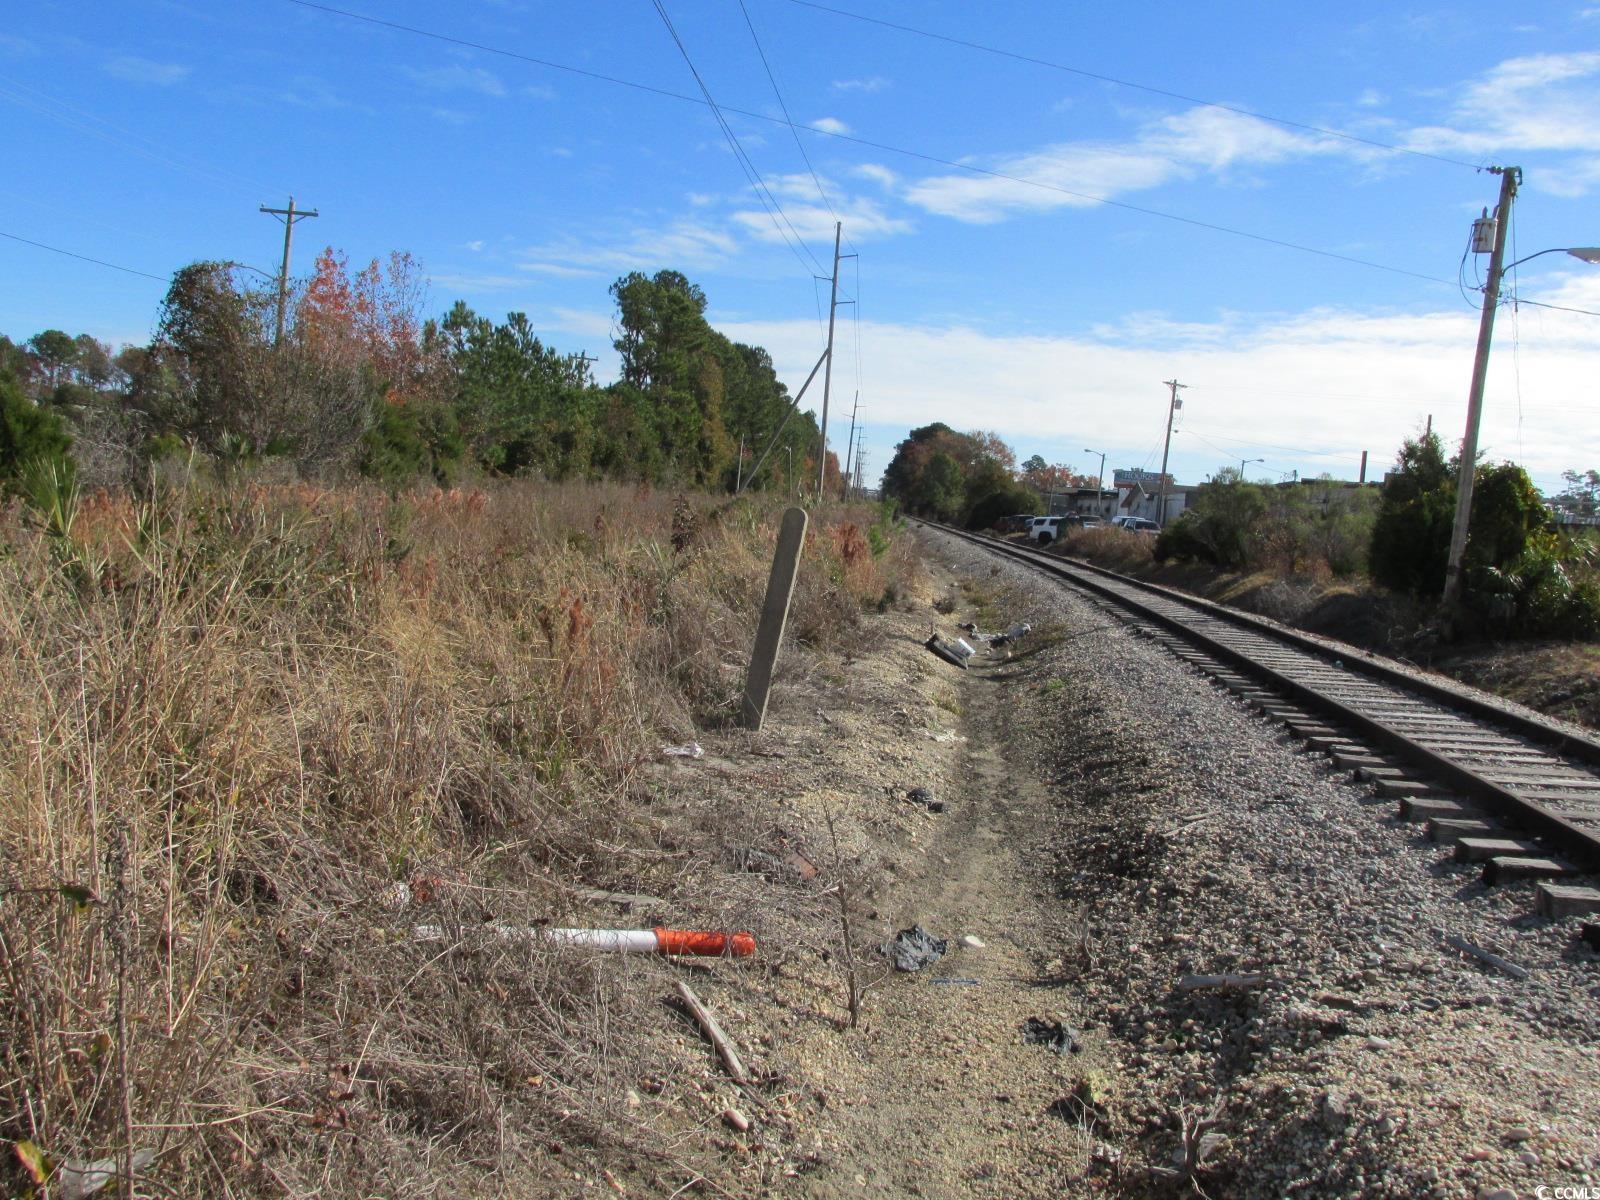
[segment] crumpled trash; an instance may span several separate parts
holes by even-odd
[[[947,939],[937,938],[926,931],[919,923],[908,929],[900,931],[892,940],[881,945],[879,951],[888,957],[896,970],[904,972],[914,972],[934,963],[948,951],[949,943]]]
[[[928,811],[934,813],[939,813],[945,810],[945,803],[937,799],[930,788],[923,786],[911,788],[907,795],[907,799],[914,803],[925,806]]]
[[[992,636],[989,640],[994,647],[1001,647],[1019,641],[1031,631],[1031,624],[1024,622],[1012,624],[1006,631]]]
[[[662,746],[661,755],[669,757],[682,757],[696,759],[703,757],[704,752],[702,747],[696,742],[675,746]]]
[[[1078,1052],[1081,1048],[1076,1032],[1071,1026],[1059,1021],[1030,1016],[1022,1025],[1024,1043],[1044,1045],[1063,1055]]]

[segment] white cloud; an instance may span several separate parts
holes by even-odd
[[[1361,92],[1356,101],[1357,105],[1368,108],[1380,107],[1387,103],[1387,97],[1381,92],[1373,88],[1367,88]]]
[[[891,169],[878,164],[861,164],[852,169],[854,173],[864,178],[871,180],[886,189],[895,187],[899,181],[899,175]]]
[[[1600,152],[1600,52],[1531,55],[1505,60],[1464,86],[1453,107],[1450,124],[1418,128],[1410,133],[1409,147],[1426,151],[1451,151],[1482,155],[1505,151]]]
[[[611,239],[598,235],[532,248],[525,269],[554,274],[581,269],[599,271],[656,270],[666,268],[701,270],[721,265],[737,253],[740,242],[729,232],[690,220],[679,220],[664,229],[636,228]]]
[[[1207,172],[1218,176],[1235,168],[1270,164],[1322,154],[1354,152],[1348,143],[1323,136],[1292,132],[1262,120],[1211,107],[1198,107],[1145,124],[1131,142],[1088,141],[1060,143],[1034,152],[979,165],[1011,178],[966,174],[934,176],[910,184],[904,198],[929,211],[973,223],[997,222],[1015,213],[1085,205]]]
[[[1270,318],[1231,314],[1213,323],[1169,322],[1145,313],[1077,338],[1009,335],[958,325],[908,325],[862,321],[861,336],[870,373],[861,386],[875,425],[907,429],[939,419],[959,429],[993,428],[1022,450],[1052,443],[1110,449],[1107,466],[1137,466],[1161,438],[1166,409],[1162,379],[1176,376],[1190,385],[1173,453],[1180,478],[1197,479],[1227,461],[1228,455],[1269,458],[1268,470],[1355,476],[1362,449],[1372,452],[1368,476],[1379,476],[1404,438],[1415,434],[1430,414],[1448,445],[1461,435],[1478,317],[1467,309],[1409,314],[1368,313],[1329,308]],[[1519,315],[1519,362],[1503,347],[1491,358],[1481,439],[1489,458],[1518,460],[1546,487],[1590,451],[1600,406],[1591,383],[1600,372],[1600,320],[1525,307]],[[783,378],[797,384],[815,359],[817,330],[811,321],[727,323],[713,320],[728,336],[770,348]],[[1588,308],[1600,308],[1600,272],[1547,278],[1541,298]],[[878,466],[886,462],[892,448],[879,446]]]
[[[485,243],[482,239],[470,241],[465,245],[467,249],[474,252],[480,252],[483,248]]]
[[[831,86],[834,91],[841,92],[852,92],[875,93],[880,92],[890,86],[890,80],[880,76],[873,76],[865,78],[838,80],[834,81]]]
[[[811,127],[822,132],[834,134],[846,134],[850,133],[850,127],[844,122],[831,116],[819,118],[811,122]]]
[[[112,58],[103,66],[107,73],[126,81],[157,86],[171,86],[181,82],[191,74],[192,68],[186,65],[159,62],[141,57],[124,55]]]
[[[842,220],[854,242],[909,233],[913,227],[909,221],[888,215],[876,200],[864,197],[852,198],[826,177],[820,180],[830,203],[825,203],[818,191],[818,181],[808,174],[792,174],[769,177],[766,181],[769,190],[780,202],[788,222],[782,234],[765,208],[759,207],[736,210],[730,215],[737,226],[759,241],[781,242],[791,226],[803,239],[815,242],[832,242],[835,220]]]
[[[499,77],[486,69],[469,67],[459,64],[427,68],[406,67],[402,68],[406,75],[414,82],[424,87],[442,91],[468,91],[498,98],[507,96],[507,89]]]

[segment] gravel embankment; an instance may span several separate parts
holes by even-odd
[[[1212,1196],[1515,1196],[1600,1180],[1600,962],[1575,939],[1575,923],[1535,919],[1527,886],[1484,890],[1475,868],[1457,866],[1379,800],[1159,648],[1037,574],[944,536],[924,535],[940,556],[999,593],[1007,618],[1031,620],[1049,648],[1006,668],[999,735],[1016,765],[1026,762],[1054,786],[1060,800],[1030,851],[1030,862],[1053,877],[1062,901],[1055,937],[1062,956],[1040,967],[1075,994],[1077,1009],[1107,1032],[1114,1067],[1084,1116],[1096,1135],[1099,1171],[1134,1195],[1189,1183],[1164,1172],[1182,1159],[1186,1121],[1192,1150],[1216,1134],[1193,1179]],[[1444,945],[1446,935],[1459,935],[1530,970],[1526,981],[1498,974]],[[1178,979],[1189,974],[1263,974],[1259,987],[1180,991]]]

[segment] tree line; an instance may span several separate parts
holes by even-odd
[[[30,462],[50,462],[91,487],[137,482],[156,460],[197,454],[223,468],[273,458],[319,474],[355,473],[397,486],[423,477],[447,485],[469,473],[613,479],[729,491],[770,442],[775,448],[750,486],[786,490],[816,479],[819,431],[811,413],[795,411],[766,349],[732,341],[707,323],[705,292],[679,272],[629,273],[611,284],[621,379],[602,388],[582,355],[561,350],[542,339],[523,312],[496,322],[458,301],[440,316],[429,316],[420,266],[403,252],[353,271],[346,257],[329,247],[290,289],[280,338],[277,288],[226,262],[195,262],[174,274],[148,345],[112,348],[87,335],[48,329],[20,343],[0,335],[0,478],[15,484]],[[828,481],[838,487],[838,465],[830,453]]]

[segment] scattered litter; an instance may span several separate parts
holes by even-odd
[[[1006,631],[987,634],[980,632],[977,625],[969,622],[958,626],[977,642],[989,644],[997,648],[1018,641],[1031,632],[1031,625],[1025,622],[1012,624]]]
[[[731,1079],[737,1084],[744,1085],[750,1083],[750,1077],[731,1041],[724,1032],[710,1010],[684,981],[677,981],[676,987],[679,997],[706,1037],[717,1051]]]
[[[653,953],[672,956],[721,957],[749,957],[757,951],[754,935],[744,931],[733,933],[714,931],[684,930],[661,927],[645,930],[624,930],[522,927],[491,923],[484,929],[506,940],[546,941],[613,951]],[[420,940],[440,940],[447,936],[444,928],[436,925],[418,925],[413,933]]]
[[[963,669],[968,669],[968,660],[975,651],[965,641],[958,639],[953,643],[947,641],[935,633],[924,643],[925,647],[946,661]]]
[[[764,875],[772,881],[807,882],[818,876],[818,869],[806,856],[792,849],[780,848],[784,852],[780,855],[757,849],[745,849],[736,851],[732,857],[740,869]]]
[[[1031,632],[1031,625],[1024,622],[1014,624],[1002,633],[993,636],[990,641],[996,648],[1017,642]]]
[[[382,892],[380,900],[384,907],[396,911],[403,909],[411,903],[412,895],[410,887],[403,881],[395,881]]]
[[[941,813],[945,811],[945,802],[937,800],[931,788],[920,786],[909,790],[906,797],[911,802],[925,806],[928,811],[934,813]]]
[[[1530,977],[1529,971],[1499,955],[1475,945],[1456,935],[1450,935],[1444,939],[1447,945],[1472,956],[1515,979],[1524,980]]]
[[[748,1132],[752,1126],[748,1117],[735,1108],[727,1108],[721,1115],[724,1122],[730,1127],[739,1132]]]
[[[703,757],[704,751],[698,742],[691,742],[686,744],[674,746],[662,746],[661,755],[668,757],[681,757],[695,759]]]
[[[964,936],[960,939],[962,946],[973,949],[982,949],[986,947],[986,943],[976,936],[968,934]]]
[[[1078,1052],[1081,1048],[1076,1032],[1071,1026],[1059,1021],[1035,1017],[1030,1017],[1022,1024],[1024,1043],[1029,1044],[1044,1045],[1063,1055]]]
[[[949,945],[948,940],[935,937],[918,924],[908,929],[900,931],[892,940],[881,945],[880,952],[890,959],[895,969],[904,972],[914,972],[934,963],[948,951]]]
[[[63,1160],[50,1180],[63,1200],[84,1200],[98,1192],[119,1176],[120,1166],[118,1158],[105,1158],[86,1162],[69,1159]],[[134,1151],[131,1164],[135,1174],[141,1173],[156,1159],[156,1150],[142,1148]]]
[[[1265,975],[1256,973],[1244,974],[1192,975],[1181,976],[1176,987],[1181,991],[1211,989],[1234,990],[1243,990],[1262,986],[1266,981]]]
[[[959,735],[951,731],[944,731],[937,733],[929,731],[926,736],[931,740],[937,743],[948,743],[967,740],[964,735]]]

